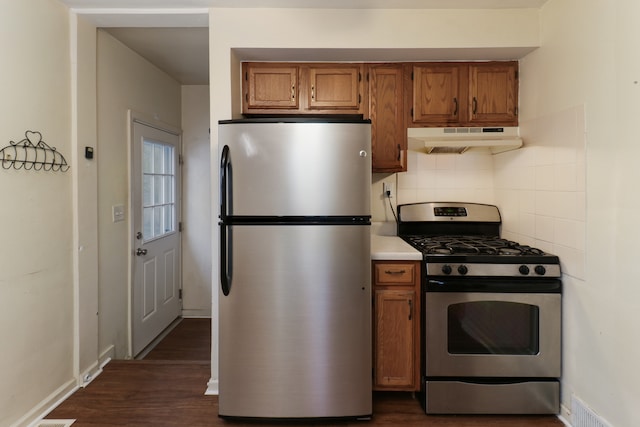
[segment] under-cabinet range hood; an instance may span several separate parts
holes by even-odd
[[[494,154],[516,149],[522,147],[523,143],[519,135],[519,127],[447,127],[443,128],[408,128],[407,135],[410,148],[422,151],[423,150],[430,154],[449,153],[461,154],[471,148],[479,147],[488,149]]]

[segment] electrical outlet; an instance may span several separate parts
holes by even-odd
[[[393,195],[393,184],[388,182],[383,182],[383,196],[387,198],[391,198]]]

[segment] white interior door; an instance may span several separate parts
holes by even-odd
[[[180,176],[179,169],[180,135],[134,120],[132,138],[132,204],[131,208],[133,225],[132,248],[132,263],[133,273],[131,314],[132,334],[132,355],[136,356],[174,320],[181,314],[180,282],[181,272],[181,259],[179,226],[180,216]]]

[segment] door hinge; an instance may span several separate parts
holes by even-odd
[[[181,289],[179,289],[179,299],[182,300],[183,296],[183,290]]]
[[[181,153],[178,157],[178,161],[180,165],[183,165],[184,163],[184,159],[182,154]]]
[[[184,223],[180,222],[178,224],[178,231],[181,232],[183,231],[183,224]]]

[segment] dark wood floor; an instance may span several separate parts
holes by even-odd
[[[75,419],[74,427],[120,426],[233,427],[255,426],[266,424],[229,422],[218,418],[217,396],[204,396],[206,385],[210,377],[210,321],[206,319],[185,319],[142,360],[128,361],[113,361],[106,365],[102,374],[86,387],[77,391],[48,415],[45,419]],[[448,427],[557,427],[564,425],[554,416],[439,416],[425,415],[416,399],[409,393],[374,393],[374,415],[371,421],[322,423],[316,425],[347,427],[401,426]],[[294,427],[289,422],[286,427]]]

